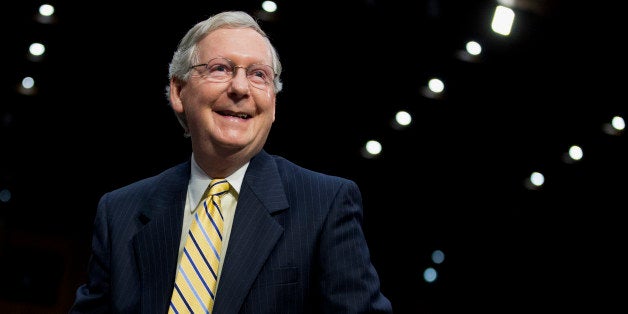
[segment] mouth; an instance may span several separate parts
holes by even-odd
[[[242,119],[248,119],[252,117],[251,115],[241,112],[222,111],[217,111],[218,114],[222,116],[230,117],[234,117]]]

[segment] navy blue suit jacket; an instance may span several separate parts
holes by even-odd
[[[242,184],[213,313],[392,313],[391,304],[381,292],[378,275],[372,264],[362,228],[362,199],[357,185],[352,181],[307,170],[279,157],[262,151],[251,160]],[[76,298],[70,313],[167,313],[174,282],[184,209],[191,164],[189,160],[159,174],[105,194],[99,202],[94,224],[92,250],[88,271],[88,282],[77,289]]]

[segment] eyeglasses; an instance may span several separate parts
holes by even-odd
[[[246,76],[251,85],[259,89],[266,89],[272,84],[275,77],[274,71],[269,65],[261,64],[252,64],[246,67],[238,66],[232,61],[226,58],[218,57],[210,60],[206,63],[191,66],[189,69],[196,69],[202,77],[212,82],[226,82],[235,77],[238,68],[242,68],[245,70]]]

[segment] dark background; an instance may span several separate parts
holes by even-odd
[[[160,171],[184,160],[192,151],[164,97],[168,65],[179,39],[198,21],[225,9],[239,9],[256,15],[278,50],[284,67],[284,90],[277,97],[277,118],[265,149],[311,169],[354,179],[360,186],[364,196],[364,227],[384,290],[398,313],[450,313],[465,310],[502,313],[612,309],[625,308],[625,229],[627,140],[624,134],[613,136],[601,131],[613,116],[627,114],[623,95],[626,63],[621,45],[625,29],[618,9],[591,2],[559,1],[515,1],[516,17],[511,36],[505,38],[490,31],[490,21],[496,2],[439,0],[403,1],[279,1],[275,15],[259,14],[259,1],[180,1],[164,4],[125,1],[58,3],[55,24],[39,24],[34,18],[39,2],[22,1],[3,11],[3,94],[7,96],[0,106],[0,188],[11,191],[10,201],[0,202],[0,313],[65,313],[84,279],[91,237],[91,225],[98,198],[105,192]],[[482,43],[484,52],[478,62],[467,62],[455,57],[468,39]],[[438,99],[425,97],[420,89],[432,75],[445,80],[445,97]],[[384,147],[380,157],[367,160],[359,154],[366,140],[378,139]],[[413,124],[403,131],[390,126],[396,111],[405,110],[413,115]],[[35,77],[38,90],[36,95],[21,95],[15,88],[26,74]],[[524,181],[533,170],[544,173],[547,183],[537,191],[525,188]],[[46,53],[39,61],[27,58],[28,45],[35,40],[46,44]],[[581,145],[584,159],[572,165],[562,160],[570,145]],[[422,272],[432,266],[440,275],[434,283],[424,282]],[[436,248],[446,253],[443,264],[434,264],[429,256]],[[382,181],[391,187],[382,192]]]

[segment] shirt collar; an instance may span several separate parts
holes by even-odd
[[[191,175],[188,187],[189,195],[193,204],[198,204],[212,178],[209,177],[200,167],[195,160],[192,154],[191,163]],[[244,175],[249,164],[248,162],[226,178],[226,179],[238,195],[242,184]],[[190,207],[190,211],[194,212],[196,205]]]

